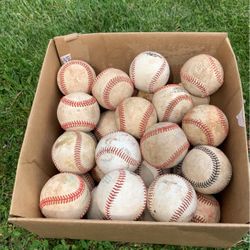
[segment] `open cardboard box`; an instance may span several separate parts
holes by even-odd
[[[245,128],[240,118],[244,117],[244,110],[240,78],[235,57],[226,33],[108,33],[100,34],[70,35],[53,39],[49,43],[42,68],[36,93],[27,126],[18,164],[9,218],[10,222],[37,234],[42,237],[102,240],[133,242],[158,243],[181,245],[220,247],[228,247],[239,241],[248,230],[249,214],[249,174],[246,135]],[[221,224],[170,223],[162,222],[91,220],[84,219],[78,220],[44,219],[39,210],[39,197],[41,189],[47,180],[57,172],[51,161],[51,147],[58,136],[63,132],[60,128],[56,115],[57,106],[61,97],[56,82],[56,77],[60,64],[60,57],[69,54],[74,59],[83,59],[93,66],[97,73],[108,67],[114,67],[128,72],[129,66],[135,56],[145,50],[157,51],[166,57],[171,67],[171,82],[180,82],[179,73],[182,64],[189,58],[200,53],[207,53],[213,55],[222,63],[225,73],[225,82],[222,88],[212,96],[211,103],[216,105],[223,110],[229,119],[230,129],[229,136],[221,147],[229,158],[233,166],[233,178],[229,185],[219,196],[222,211]],[[241,116],[237,116],[240,112]]]

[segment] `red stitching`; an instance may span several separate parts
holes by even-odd
[[[82,138],[80,132],[76,131],[74,131],[76,135],[76,143],[74,149],[74,158],[76,166],[81,173],[87,172],[86,171],[86,167],[84,167],[84,166],[81,162],[81,150]]]
[[[40,208],[42,208],[48,205],[60,204],[64,204],[75,201],[76,200],[82,195],[85,189],[85,184],[81,177],[79,176],[77,176],[77,177],[79,181],[79,186],[76,191],[68,194],[56,196],[53,196],[45,198],[40,201]]]
[[[103,96],[103,100],[107,108],[112,110],[116,108],[110,103],[110,97],[109,99],[110,93],[111,91],[114,86],[122,82],[128,83],[133,89],[133,85],[129,77],[125,76],[117,76],[109,80],[109,81],[104,89]]]
[[[89,208],[91,203],[91,199],[92,198],[88,199],[88,203],[81,215],[80,218],[83,218],[84,214],[85,215]]]
[[[64,130],[66,130],[70,128],[81,127],[86,127],[91,129],[91,130],[95,128],[96,126],[96,124],[92,122],[79,120],[74,120],[76,121],[65,122],[67,123],[62,123],[61,126]]]
[[[98,140],[100,140],[103,136],[101,132],[97,127],[94,132],[94,133]]]
[[[96,160],[102,156],[104,154],[112,154],[117,156],[121,159],[125,161],[127,163],[132,166],[136,166],[137,167],[140,163],[135,159],[130,156],[124,152],[122,148],[118,148],[110,146],[106,147],[105,147],[98,151],[96,155]]]
[[[112,218],[110,213],[110,209],[112,206],[112,204],[120,191],[125,181],[126,173],[123,169],[121,170],[119,170],[119,175],[117,180],[108,197],[106,201],[105,207],[104,210],[105,215],[107,219],[111,220]]]
[[[220,124],[221,124],[226,135],[228,134],[229,127],[228,126],[227,121],[224,114],[220,109],[216,107],[216,111],[219,118]]]
[[[207,125],[198,120],[186,118],[184,118],[182,122],[183,124],[187,123],[185,124],[191,124],[197,127],[203,132],[207,139],[207,144],[212,145],[214,144],[214,139],[213,135],[211,131]]]
[[[153,88],[156,82],[159,78],[162,73],[163,73],[164,69],[165,68],[167,64],[166,60],[165,59],[164,61],[159,69],[153,77],[150,83],[149,84],[149,91],[150,93],[154,92]]]
[[[224,84],[223,83],[223,75],[221,74],[214,61],[214,58],[211,56],[207,55],[210,65],[214,73],[216,78],[220,85]]]
[[[191,222],[200,223],[207,223],[207,220],[203,217],[199,215],[194,215],[194,216],[191,221]]]
[[[192,98],[188,95],[182,95],[180,96],[179,96],[174,99],[170,102],[166,108],[165,113],[164,111],[163,119],[161,120],[165,121],[169,118],[174,109],[181,101],[186,100],[192,103]]]
[[[145,133],[141,139],[141,144],[145,143],[144,142],[144,141],[153,136],[163,133],[174,130],[174,129],[178,129],[178,125],[176,124],[168,124],[163,127],[157,128],[151,131]]]
[[[146,113],[144,113],[139,125],[139,137],[141,137],[145,131],[146,128],[149,120],[151,116],[152,115],[154,110],[154,106],[150,103],[148,106],[147,110],[144,112]]]
[[[132,83],[135,84],[135,59],[134,59],[131,64],[131,68],[130,75]]]
[[[124,103],[122,101],[118,107],[118,111],[119,119],[120,125],[119,123],[120,129],[121,131],[125,131],[126,128],[125,117]]]
[[[172,164],[179,158],[181,154],[187,150],[188,150],[189,146],[190,146],[189,142],[187,142],[184,144],[175,151],[169,158],[169,159],[162,164],[160,165],[154,165],[155,168],[167,168]]]
[[[177,222],[178,220],[190,205],[194,197],[194,192],[190,183],[185,180],[184,178],[180,177],[185,183],[188,189],[188,191],[182,203],[181,204],[175,211],[171,217],[169,221],[172,222]]]
[[[183,79],[197,87],[202,93],[203,94],[202,96],[204,97],[209,95],[203,83],[197,78],[196,78],[193,76],[183,72],[183,71],[180,72],[181,78],[182,79]]]
[[[76,101],[75,101],[68,99],[65,95],[61,100],[62,103],[69,106],[74,107],[83,107],[90,106],[96,103],[96,99],[93,97],[90,98],[86,100]]]
[[[93,179],[89,173],[87,173],[83,175],[82,178],[90,185],[92,189],[95,187],[95,184]]]
[[[197,192],[197,197],[198,201],[199,201],[206,205],[211,206],[219,206],[219,202],[216,200],[209,199],[209,198],[205,196],[198,193]]]

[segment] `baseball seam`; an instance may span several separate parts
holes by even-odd
[[[101,132],[99,128],[96,127],[94,132],[96,137],[97,137],[98,141],[99,140],[104,136]]]
[[[137,177],[140,182],[142,183],[143,187],[143,191],[144,199],[143,204],[139,211],[138,212],[138,213],[134,218],[133,220],[138,220],[144,211],[144,210],[146,206],[147,198],[147,191],[144,183],[142,179],[138,176],[139,177]]]
[[[225,117],[223,113],[220,109],[216,107],[216,111],[219,118],[219,121],[224,131],[225,135],[227,135],[228,131],[228,125],[226,121]]]
[[[86,100],[79,101],[75,101],[71,100],[64,96],[61,100],[62,103],[68,106],[73,107],[83,107],[90,106],[96,103],[96,99],[93,97],[90,98]]]
[[[204,204],[208,206],[214,206],[218,207],[219,205],[218,201],[216,200],[212,200],[206,197],[205,197],[202,195],[198,193],[197,194],[197,199]]]
[[[91,185],[92,190],[95,186],[95,184],[93,179],[90,174],[86,173],[87,174],[84,174],[83,178],[89,185],[90,187]]]
[[[104,211],[105,217],[110,220],[112,220],[112,217],[110,213],[110,210],[114,201],[121,190],[124,183],[125,183],[126,173],[124,170],[121,170],[120,169],[118,178],[109,195],[106,201]]]
[[[210,129],[206,124],[199,120],[192,119],[186,118],[184,118],[182,122],[184,124],[191,124],[195,126],[201,130],[204,134],[205,135],[207,140],[207,144],[212,145],[214,145],[214,138],[212,133]]]
[[[208,55],[207,58],[208,56],[208,60],[212,70],[219,84],[222,85],[223,83],[223,77],[215,63],[213,58],[212,57]]]
[[[67,122],[61,124],[61,127],[65,130],[70,129],[68,128],[84,127],[90,128],[91,130],[95,128],[96,126],[96,124],[92,122],[80,120],[76,120]]]
[[[198,215],[194,215],[192,219],[191,218],[191,222],[200,223],[207,223],[207,220],[202,216]]]
[[[109,81],[105,87],[103,91],[103,100],[106,107],[107,108],[112,110],[116,108],[111,104],[110,95],[111,92],[114,86],[120,83],[125,83],[132,87],[133,90],[133,85],[129,77],[125,76],[117,76],[113,78],[109,80]]]
[[[86,169],[81,162],[81,150],[82,138],[80,132],[76,131],[74,131],[76,135],[76,143],[74,149],[74,158],[75,164],[78,169],[80,172],[81,173],[87,172],[86,171]]]
[[[152,205],[155,189],[156,183],[161,176],[159,176],[155,178],[154,181],[153,181],[148,189],[147,196],[147,204],[148,210],[151,212],[149,213],[153,213],[153,210]]]
[[[124,107],[124,103],[122,101],[118,107],[118,112],[119,122],[119,126],[121,131],[125,131],[126,129],[125,113]]]
[[[189,179],[191,178],[186,177],[184,173],[183,174],[185,177],[194,187],[199,188],[207,188],[211,186],[211,185],[215,183],[219,176],[220,171],[221,169],[220,162],[216,154],[209,149],[202,146],[198,146],[194,149],[200,150],[208,155],[212,161],[213,169],[212,167],[212,172],[209,178],[205,181],[200,182]]]
[[[91,204],[91,199],[92,198],[88,199],[88,203],[81,215],[80,218],[83,218],[86,213],[88,210]]]
[[[77,176],[77,177],[79,181],[79,186],[76,191],[68,194],[56,196],[53,196],[45,198],[40,201],[40,208],[44,208],[45,206],[59,204],[64,204],[72,202],[78,199],[83,193],[85,189],[85,184],[83,180],[82,180],[80,176]]]
[[[134,59],[131,64],[131,68],[130,75],[132,83],[135,84],[135,59]]]
[[[163,116],[162,121],[165,121],[170,118],[171,113],[173,112],[175,108],[180,102],[184,101],[188,101],[192,103],[192,98],[188,95],[183,95],[179,96],[174,99],[169,103],[165,109]]]

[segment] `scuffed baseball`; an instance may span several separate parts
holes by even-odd
[[[156,52],[150,51],[145,51],[136,56],[132,62],[130,66],[129,73],[131,79],[137,89],[146,92],[152,93],[156,91],[160,87],[166,84],[169,78],[170,73],[170,69],[167,60],[160,54]]]
[[[124,72],[118,69],[112,68],[108,68],[101,72],[97,77],[95,81],[93,86],[92,91],[93,96],[97,99],[98,103],[103,107],[110,110],[115,110],[119,103],[123,101],[125,99],[132,96],[132,95],[134,91],[134,86],[131,80],[128,75]]]
[[[197,223],[218,223],[220,220],[220,205],[218,201],[211,195],[207,195],[199,193],[195,193],[197,194],[197,208],[191,221]]]
[[[188,92],[182,87],[177,84],[168,84],[168,85],[161,88],[154,93],[153,97],[152,102],[156,110],[159,122],[160,121],[167,121],[176,123],[180,123],[183,117],[189,110],[193,108],[193,104],[192,99]]]
[[[91,169],[90,174],[91,172],[91,175],[96,182],[99,183],[100,181],[104,176],[105,175],[100,168],[96,165],[95,167]]]
[[[92,96],[82,92],[76,92],[63,97],[60,101],[58,106],[57,113],[58,120],[61,126],[65,130],[76,130],[81,131],[88,132],[94,129],[99,121],[100,115],[100,111],[99,106],[95,98]]]
[[[77,92],[81,92],[90,93],[96,76],[94,69],[87,63],[85,61],[77,60],[72,60],[62,65],[58,72],[57,77],[57,83],[60,90],[64,95],[67,95],[71,93]]]
[[[224,79],[224,74],[222,66],[218,60],[212,56],[207,54],[201,54],[191,58],[185,62],[180,71],[181,82],[185,88],[192,94],[199,97],[205,97],[210,95],[214,93],[222,86]]]
[[[96,148],[95,157],[97,165],[104,174],[106,174],[112,171],[120,169],[125,169],[133,171],[140,165],[141,161],[141,157],[140,148],[138,143],[134,137],[127,133],[118,131],[119,132],[114,132],[107,135],[102,138],[99,142]]]
[[[95,183],[90,173],[86,173],[81,175],[80,175],[83,179],[87,185],[89,189],[90,193],[95,187]]]
[[[87,216],[87,219],[101,219],[99,220],[105,219],[105,218],[101,212],[98,206],[97,201],[97,195],[95,194],[97,194],[96,190],[97,192],[97,187],[93,189],[91,193],[91,203],[86,216]]]
[[[143,98],[139,97],[130,97],[125,100],[119,104],[115,112],[116,126],[117,124],[118,130],[124,131],[132,135],[137,138],[141,138],[141,137],[147,128],[151,126],[157,122],[157,115],[154,106],[150,102]]]
[[[182,167],[182,171],[183,175],[193,186],[195,190],[201,193],[206,194],[215,194],[220,192],[229,184],[232,174],[232,167],[230,162],[224,153],[220,149],[210,146],[204,145],[200,145],[193,148],[186,156],[183,162]]]
[[[142,91],[138,91],[137,96],[138,97],[144,98],[145,99],[151,102],[152,102],[153,97],[153,93],[150,93]]]
[[[205,145],[218,146],[224,141],[228,134],[229,130],[229,126],[227,118],[225,114],[217,107],[213,105],[199,105],[190,110],[184,117],[182,121],[182,127],[189,141],[193,145]]]
[[[79,219],[83,217],[87,211],[89,207],[91,199],[90,192],[87,185],[81,177],[77,175],[69,173],[61,173],[54,176],[48,180],[44,186],[41,191],[39,204],[41,211],[45,217],[52,218]]]
[[[99,208],[101,212],[107,219],[112,220],[136,220],[140,217],[144,210],[146,205],[146,188],[142,180],[139,176],[134,173],[127,170],[122,169],[113,171],[105,175],[100,182],[97,188],[97,203]]]
[[[118,129],[116,125],[115,116],[115,112],[113,111],[106,111],[101,114],[100,119],[94,131],[94,133],[97,139],[99,140],[104,136],[112,132],[118,131]]]
[[[157,168],[169,168],[173,167],[182,161],[185,156],[187,152],[189,147],[189,143],[183,131],[177,124],[168,122],[160,122],[148,128],[141,139],[140,144],[143,159],[147,161],[151,165]]]
[[[192,186],[188,181],[181,177],[177,175],[171,174],[167,174],[158,177],[150,186],[148,190],[147,207],[151,214],[154,219],[158,221],[173,222],[188,222],[192,219],[197,207],[197,199],[195,191]]]
[[[52,150],[52,159],[54,164],[59,171],[60,172],[68,172],[76,174],[82,174],[87,172],[94,167],[95,161],[95,154],[96,142],[91,136],[86,133],[78,131],[67,131],[57,138],[57,139],[53,145]]]

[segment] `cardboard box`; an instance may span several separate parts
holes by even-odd
[[[29,119],[19,159],[9,218],[10,222],[37,234],[41,237],[83,239],[172,244],[181,245],[219,247],[228,247],[239,241],[248,230],[249,214],[249,174],[246,135],[244,124],[239,117],[239,113],[244,116],[244,109],[240,79],[235,57],[226,33],[107,33],[101,34],[73,35],[62,37],[58,37],[50,41],[45,56],[35,97]],[[223,110],[229,119],[230,127],[229,137],[221,147],[229,158],[233,166],[233,177],[231,183],[220,195],[220,200],[222,211],[222,223],[218,224],[172,223],[160,222],[125,221],[73,220],[48,219],[42,217],[38,207],[40,191],[47,180],[57,172],[51,161],[51,146],[62,131],[57,121],[56,112],[61,95],[56,85],[56,77],[60,64],[59,56],[71,54],[72,58],[85,60],[93,66],[97,73],[108,67],[115,67],[128,72],[129,66],[135,56],[145,50],[157,51],[166,57],[171,67],[171,81],[179,82],[179,72],[182,65],[188,58],[200,53],[207,53],[213,55],[222,63],[225,73],[225,82],[222,88],[212,96],[211,103],[216,105]]]

